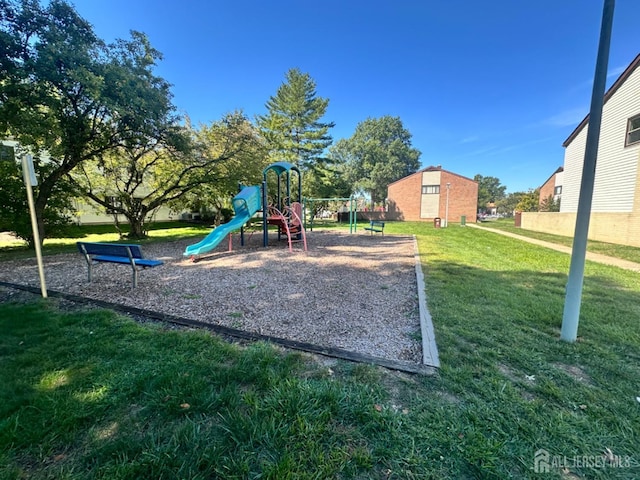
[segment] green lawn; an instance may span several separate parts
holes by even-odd
[[[168,330],[153,324],[139,324],[104,310],[73,310],[50,299],[0,304],[0,478],[136,479],[141,478],[348,478],[405,479],[526,478],[640,478],[640,277],[635,273],[587,262],[579,340],[574,345],[558,341],[569,256],[482,230],[454,226],[437,230],[427,224],[390,222],[384,232],[417,235],[442,366],[437,376],[420,377],[347,362],[326,363],[261,344],[234,346],[200,332]],[[550,473],[534,473],[534,453],[541,448],[549,452],[552,461],[568,461],[566,472],[552,465]]]
[[[42,251],[43,255],[50,255],[77,251],[76,241],[92,242],[116,242],[131,243],[131,240],[122,240],[113,225],[95,225],[79,226],[71,225],[66,230],[66,236],[61,238],[47,238],[43,243]],[[183,222],[157,222],[149,226],[149,236],[145,240],[132,242],[146,244],[156,242],[168,241],[191,236],[203,236],[211,231],[212,226],[208,225]],[[27,249],[26,242],[18,240],[7,242],[0,241],[0,261],[11,259],[35,256],[35,251]],[[127,224],[122,226],[123,233],[128,233]]]
[[[569,237],[533,231],[514,227],[514,219],[498,219],[500,220],[484,222],[480,224],[482,227],[498,229],[520,235],[566,246],[571,247],[573,242],[573,237]],[[607,255],[635,262],[640,264],[640,248],[589,240],[587,246],[587,251]]]

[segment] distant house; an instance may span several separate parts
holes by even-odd
[[[540,188],[539,193],[539,205],[541,206],[546,199],[552,198],[554,202],[559,202],[562,196],[562,192],[564,175],[564,167],[559,167],[545,182]]]
[[[388,185],[388,217],[408,221],[431,221],[435,218],[440,218],[443,222],[460,222],[463,216],[466,221],[476,222],[478,187],[477,182],[471,179],[443,169],[439,166],[431,166]]]
[[[486,204],[484,211],[484,213],[493,216],[497,215],[497,206],[495,202],[490,202]]]
[[[638,55],[614,83],[605,94],[590,221],[589,239],[635,246],[640,246],[640,170],[638,166],[640,159],[640,68],[640,55]],[[522,228],[571,236],[574,232],[577,211],[589,120],[588,114],[563,143],[565,149],[563,178],[561,182],[562,198],[559,213],[522,213]]]
[[[79,225],[86,224],[109,224],[114,223],[114,215],[105,211],[104,207],[90,200],[80,197],[72,199],[73,211],[67,212],[73,222]],[[21,162],[21,158],[17,158],[16,153],[19,147],[17,141],[6,139],[0,140],[0,161],[10,161]],[[166,206],[162,206],[150,213],[147,221],[168,221],[177,220],[187,217],[188,213],[177,214]],[[122,215],[117,215],[118,223],[127,223],[127,219]],[[48,155],[45,153],[42,157],[47,161]]]

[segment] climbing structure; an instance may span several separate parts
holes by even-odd
[[[277,162],[268,166],[263,172],[262,200],[263,210],[263,245],[268,247],[268,229],[270,224],[278,227],[278,240],[286,235],[291,252],[293,242],[303,242],[304,250],[307,250],[306,236],[302,219],[301,189],[302,183],[300,171],[295,165],[287,162]],[[276,192],[271,197],[268,193],[269,185]],[[292,173],[295,177],[296,185],[292,192]]]

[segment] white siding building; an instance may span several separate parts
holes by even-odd
[[[634,142],[628,142],[628,130],[631,119],[640,116],[640,69],[637,69],[640,59],[640,54],[608,91],[605,96],[595,178],[592,212],[632,212],[637,185],[638,159],[640,148],[640,137]],[[561,212],[577,212],[578,201],[586,143],[588,115],[563,144],[565,151],[563,186]]]
[[[640,246],[640,170],[638,166],[640,159],[640,67],[640,55],[638,55],[605,94],[594,187],[589,234],[590,239],[636,246]],[[561,181],[562,194],[559,213],[522,213],[522,228],[569,236],[573,236],[581,182],[589,118],[588,114],[563,144],[565,148],[564,171]]]

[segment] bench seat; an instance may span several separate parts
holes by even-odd
[[[369,226],[370,227],[364,227],[364,230],[370,231],[372,236],[374,232],[377,233],[381,233],[383,237],[384,235],[384,230],[385,222],[381,221],[371,220]]]
[[[77,242],[77,246],[80,252],[84,255],[88,268],[88,281],[92,282],[92,268],[95,263],[102,263],[129,264],[132,269],[132,278],[133,288],[137,287],[138,273],[138,269],[135,267],[152,268],[163,264],[162,260],[144,258],[142,251],[141,246],[136,244],[117,244],[101,243]]]
[[[135,258],[131,259],[127,257],[123,257],[108,255],[95,255],[90,258],[94,261],[103,262],[125,264],[129,264],[133,261],[136,266],[148,267],[151,268],[163,264],[163,262],[159,260]]]

